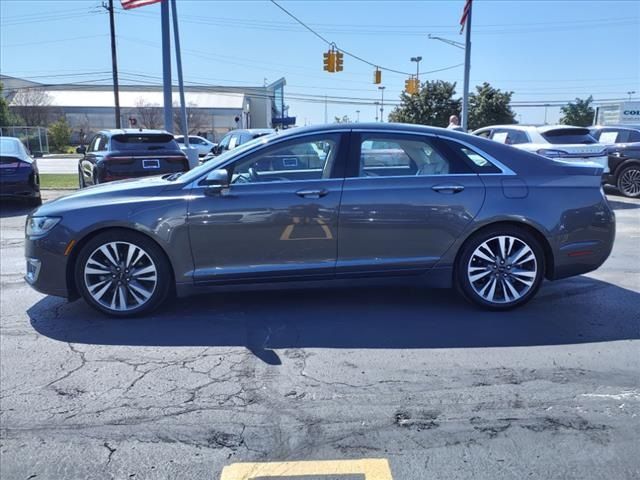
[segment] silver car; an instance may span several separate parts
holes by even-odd
[[[560,162],[482,138],[449,130],[399,124],[348,124],[294,129],[260,137],[188,172],[92,187],[43,205],[26,218],[26,281],[41,292],[73,299],[80,297],[97,309],[114,317],[141,314],[156,308],[172,294],[185,295],[232,286],[324,284],[347,279],[354,282],[379,277],[400,279],[422,287],[456,287],[464,297],[479,306],[499,310],[520,306],[532,298],[545,279],[554,280],[595,270],[607,259],[615,239],[615,218],[600,187],[601,168],[593,164],[578,165]]]

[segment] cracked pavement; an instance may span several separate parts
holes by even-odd
[[[72,303],[39,294],[24,284],[23,233],[25,208],[4,205],[1,209],[0,398],[0,477],[6,479],[218,479],[223,467],[235,462],[388,458],[394,479],[457,478],[640,478],[640,273],[640,201],[610,195],[619,222],[613,255],[601,269],[588,275],[543,285],[538,297],[523,309],[498,314],[480,311],[464,303],[452,292],[401,286],[234,292],[177,300],[149,317],[130,320],[106,319],[80,301]]]

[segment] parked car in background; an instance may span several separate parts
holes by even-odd
[[[640,198],[640,142],[618,145],[610,149],[608,157],[610,172],[603,177],[605,183],[615,186],[621,194],[628,197],[635,198]]]
[[[640,125],[607,125],[603,126],[597,126],[589,127],[589,130],[592,136],[600,143],[607,145],[613,145],[640,142]]]
[[[89,144],[83,157],[79,160],[78,171],[80,188],[101,183],[130,178],[159,175],[171,173],[183,172],[189,170],[189,163],[187,157],[174,139],[173,135],[165,131],[157,130],[131,129],[116,129],[102,131],[96,134]]]
[[[603,176],[604,183],[615,186],[623,195],[633,198],[640,198],[640,125],[610,125],[594,126],[589,128],[592,135],[601,143],[607,145],[609,172]]]
[[[204,156],[210,153],[212,153],[217,144],[203,137],[190,135],[188,137],[190,146],[196,148],[199,156]],[[176,142],[182,147],[185,141],[184,136],[180,135],[175,137]]]
[[[159,306],[173,291],[182,296],[221,287],[292,283],[299,288],[301,282],[382,278],[403,279],[414,288],[455,286],[467,299],[481,307],[502,310],[522,305],[533,297],[545,278],[553,280],[586,273],[599,267],[611,253],[615,232],[615,217],[601,189],[602,168],[592,163],[582,165],[559,162],[461,132],[421,126],[390,123],[359,123],[297,128],[253,140],[183,174],[103,185],[70,195],[42,206],[27,217],[25,252],[28,283],[41,292],[73,299],[80,297],[102,313],[122,317],[145,313]],[[374,160],[375,154],[386,158],[389,150],[402,152],[393,168]]]
[[[474,135],[486,138],[550,158],[577,163],[594,162],[603,167],[605,173],[609,171],[606,146],[598,142],[591,134],[588,128],[560,125],[534,126],[513,124],[515,125],[500,125],[481,128],[473,132]]]
[[[237,129],[229,132],[221,139],[214,151],[214,155],[219,155],[227,150],[231,150],[252,140],[275,132],[275,129]]]
[[[23,199],[32,205],[38,205],[42,204],[40,190],[39,175],[36,160],[30,156],[20,139],[12,137],[0,137],[0,197],[5,198],[14,198]]]

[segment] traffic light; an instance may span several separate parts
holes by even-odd
[[[406,93],[411,95],[416,94],[418,93],[419,89],[419,83],[418,79],[412,76],[413,77],[411,77],[405,81],[405,89]]]
[[[381,82],[381,71],[379,68],[375,68],[377,69],[374,72],[374,79],[373,83],[376,84],[380,84]]]
[[[336,60],[335,66],[335,70],[336,72],[343,71],[343,53],[339,51],[335,51],[335,62]]]
[[[332,49],[327,52],[323,54],[324,60],[324,68],[323,66],[324,71],[327,71],[332,73],[336,71],[336,52]]]

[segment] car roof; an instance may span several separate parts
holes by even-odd
[[[590,128],[588,127],[581,127],[569,125],[562,125],[560,124],[554,125],[516,124],[504,124],[500,125],[493,125],[481,128],[476,130],[477,131],[488,129],[498,129],[500,128],[517,130],[524,131],[536,131],[542,133],[547,132],[551,130],[572,129],[579,128]]]
[[[164,130],[154,129],[113,129],[103,130],[98,133],[109,135],[111,136],[116,135],[123,135],[121,134],[130,135],[148,134],[167,135],[171,135],[168,131]]]
[[[613,128],[617,128],[635,130],[640,130],[640,124],[610,124],[606,125],[594,125],[587,128],[594,129]]]

